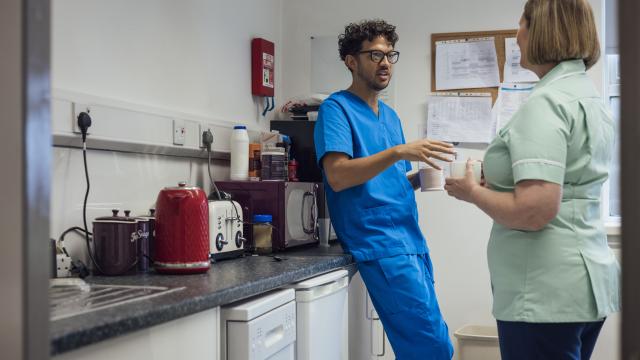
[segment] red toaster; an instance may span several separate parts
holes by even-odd
[[[156,201],[155,252],[154,266],[157,272],[161,273],[182,274],[199,273],[206,272],[210,268],[209,251],[209,219],[207,198],[203,190],[197,187],[188,187],[185,182],[180,182],[177,187],[169,187],[161,190]]]

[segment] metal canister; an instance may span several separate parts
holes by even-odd
[[[112,210],[114,215],[96,218],[93,224],[93,239],[95,251],[94,257],[96,262],[97,270],[104,275],[122,275],[135,268],[137,263],[137,243],[138,238],[137,233],[137,224],[135,219],[128,216],[118,216],[118,210]]]
[[[138,223],[138,231],[142,241],[139,241],[138,252],[138,271],[145,272],[150,269],[150,264],[153,262],[154,256],[155,228],[155,209],[150,209],[149,214],[137,217]]]

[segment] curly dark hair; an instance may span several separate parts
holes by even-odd
[[[372,41],[377,37],[382,36],[394,46],[399,39],[398,35],[395,31],[396,27],[381,19],[374,19],[372,20],[363,20],[357,23],[351,23],[346,26],[343,34],[340,34],[338,40],[340,58],[344,61],[347,55],[353,55],[359,52],[362,48],[362,44],[365,40]]]

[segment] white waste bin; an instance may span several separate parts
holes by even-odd
[[[454,335],[458,343],[458,360],[501,360],[499,348],[497,326],[467,325],[455,331]]]

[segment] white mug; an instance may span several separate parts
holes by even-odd
[[[450,163],[450,167],[449,176],[452,178],[463,178],[465,175],[467,161],[455,161]],[[473,159],[471,163],[475,181],[479,183],[481,182],[482,168],[482,163]]]
[[[419,172],[421,188],[421,192],[432,191],[438,191],[444,189],[444,182],[443,171],[430,167],[420,168]]]

